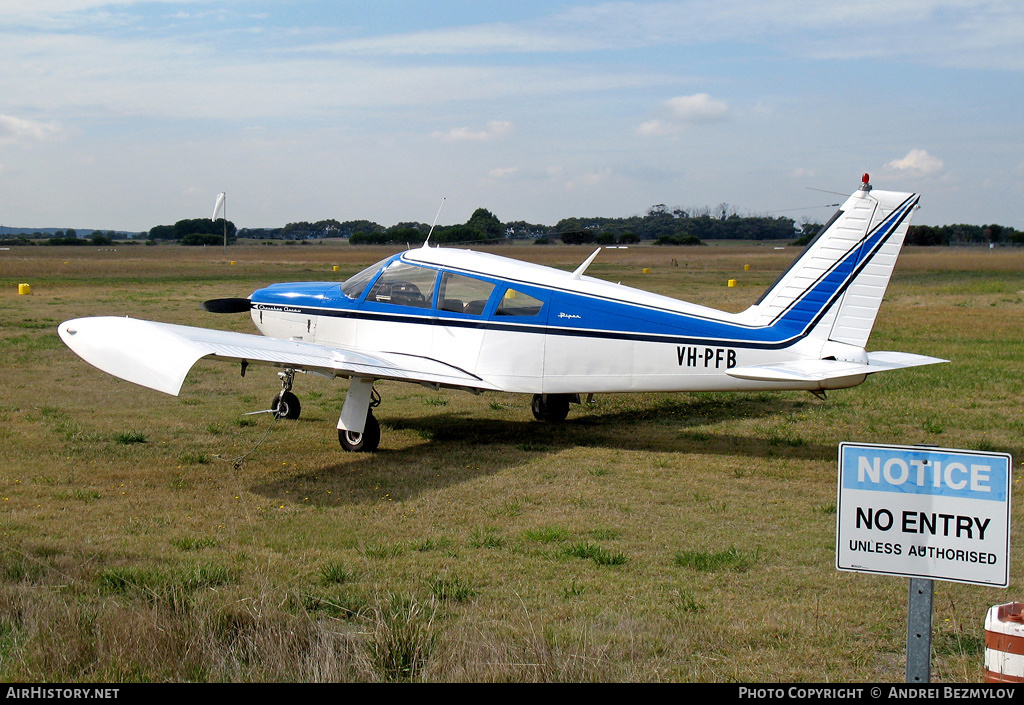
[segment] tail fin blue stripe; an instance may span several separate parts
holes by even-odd
[[[803,329],[819,320],[874,256],[911,212],[918,198],[914,197],[906,201],[873,231],[867,235],[787,309],[780,314],[772,325],[780,325],[787,328]]]

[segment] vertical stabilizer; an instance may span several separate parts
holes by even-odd
[[[919,199],[918,194],[872,190],[865,175],[864,185],[849,198],[803,253],[753,307],[742,314],[750,324],[767,326],[780,325],[793,328],[795,333],[807,334],[861,348],[865,346],[908,229],[911,215]]]

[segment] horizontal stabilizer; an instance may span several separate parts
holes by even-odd
[[[773,382],[813,383],[859,376],[896,369],[947,362],[947,360],[927,356],[897,352],[868,352],[868,363],[833,360],[805,360],[734,368],[728,371],[729,376],[747,380]]]
[[[188,372],[199,359],[210,357],[223,360],[276,366],[331,376],[352,376],[397,380],[468,389],[494,389],[479,378],[462,370],[429,358],[389,352],[366,352],[328,347],[305,342],[282,340],[256,335],[117,317],[91,317],[71,320],[60,324],[58,332],[65,344],[86,361],[105,372],[137,384],[173,395],[178,394]]]
[[[884,351],[867,353],[869,364],[875,371],[881,371],[949,362],[949,360],[911,353]]]

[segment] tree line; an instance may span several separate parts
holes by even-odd
[[[93,230],[89,236],[80,237],[75,229],[57,230],[52,233],[47,233],[36,231],[29,236],[21,235],[0,237],[0,245],[8,247],[12,246],[33,245],[38,241],[48,245],[57,246],[107,246],[125,238],[126,234],[113,231],[105,231]]]
[[[224,245],[226,236],[227,244],[233,244],[237,238],[237,230],[235,224],[222,218],[215,220],[207,218],[181,220],[172,225],[161,225],[151,228],[148,233],[148,237],[152,241],[162,240],[177,241],[183,245],[200,246],[209,246]]]
[[[232,222],[221,219],[214,221],[207,218],[180,220],[172,225],[162,225],[153,227],[147,233],[147,244],[154,244],[159,240],[179,242],[184,245],[223,245],[226,232],[229,245],[237,240],[237,228]],[[56,230],[52,234],[36,231],[29,238],[23,235],[11,238],[0,238],[0,242],[5,246],[41,244],[64,246],[104,246],[128,240],[137,241],[134,233],[94,230],[89,236],[80,236],[75,229]]]
[[[649,240],[661,245],[698,245],[709,239],[746,239],[763,240],[792,239],[800,233],[792,218],[744,217],[732,212],[723,212],[719,218],[706,211],[691,214],[679,209],[669,210],[662,206],[653,206],[646,215],[623,218],[566,218],[551,226],[518,221],[503,223],[489,210],[479,207],[465,224],[435,227],[432,232],[428,224],[413,222],[399,223],[390,227],[364,220],[342,222],[328,221],[291,223],[280,229],[240,230],[239,237],[306,240],[328,237],[345,237],[353,244],[386,245],[420,245],[429,237],[433,244],[466,244],[526,240],[541,244],[560,241],[566,244],[631,244]]]
[[[551,226],[518,221],[503,223],[487,209],[479,207],[465,224],[435,227],[429,241],[438,244],[466,244],[523,240],[544,244],[559,241],[565,244],[595,244],[602,245],[633,244],[646,241],[659,245],[700,245],[709,240],[766,240],[789,241],[797,245],[806,244],[822,229],[822,223],[805,220],[799,224],[791,217],[741,216],[724,203],[713,209],[670,209],[660,204],[651,207],[645,214],[621,218],[565,218]],[[402,222],[388,228],[368,220],[338,221],[331,220],[314,223],[292,223],[275,230],[241,230],[239,237],[273,238],[301,240],[334,237],[348,238],[351,244],[388,245],[420,245],[431,231],[426,223]],[[996,224],[975,226],[959,224],[943,226],[911,226],[906,241],[907,245],[926,246],[985,244],[1024,245],[1024,232]]]
[[[568,244],[631,244],[647,241],[657,245],[700,245],[709,240],[766,240],[789,241],[796,245],[806,244],[824,227],[819,223],[805,220],[799,225],[790,217],[741,216],[724,203],[713,209],[670,209],[661,204],[651,207],[645,214],[621,218],[566,218],[551,226],[518,221],[503,223],[489,210],[479,207],[465,224],[431,227],[424,223],[404,222],[387,228],[369,220],[297,222],[273,229],[237,229],[234,222],[204,218],[180,220],[172,225],[158,225],[147,231],[148,242],[169,241],[187,245],[223,245],[226,231],[228,245],[240,238],[302,241],[344,237],[352,244],[408,246],[422,244],[428,236],[433,244],[471,244],[519,240],[545,244],[558,241]],[[943,226],[911,225],[905,244],[916,246],[945,246],[997,244],[1024,245],[1024,232],[999,224],[977,225],[956,224]],[[31,239],[23,236],[0,238],[0,246],[29,245],[41,241],[51,245],[109,245],[128,236],[124,233],[96,231],[82,238],[73,228],[48,235],[40,232],[32,234]]]
[[[1012,227],[995,224],[981,225],[954,224],[945,226],[912,225],[908,232],[906,243],[910,245],[929,246],[952,246],[970,244],[997,244],[1024,245],[1024,231],[1018,231]]]

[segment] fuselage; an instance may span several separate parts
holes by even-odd
[[[474,391],[501,391],[534,394],[530,407],[538,421],[563,421],[574,395],[610,392],[662,391],[823,390],[854,386],[876,372],[946,362],[938,358],[892,351],[867,352],[865,348],[919,198],[916,194],[872,190],[866,174],[861,186],[762,297],[741,313],[727,313],[582,275],[597,252],[571,273],[484,253],[424,247],[388,257],[342,282],[277,284],[254,292],[248,299],[216,299],[203,303],[207,311],[226,314],[248,310],[261,335],[111,316],[87,317],[63,322],[58,329],[62,340],[85,360],[112,375],[170,394],[179,394],[188,371],[203,357],[241,364],[242,374],[251,363],[278,367],[282,386],[270,409],[277,415],[296,419],[300,402],[290,389],[297,371],[350,379],[337,425],[339,442],[348,451],[373,451],[380,442],[381,428],[371,409],[380,401],[373,388],[379,379]]]
[[[607,392],[822,388],[798,383],[743,380],[728,376],[729,369],[745,366],[819,357],[825,341],[808,334],[808,321],[783,319],[768,325],[751,325],[744,317],[585,276],[480,252],[422,247],[386,258],[346,281],[279,284],[255,291],[250,298],[252,319],[263,335],[332,347],[414,355],[437,360],[480,378],[482,388],[537,394],[578,394]],[[829,384],[828,388],[857,385],[863,376]]]

